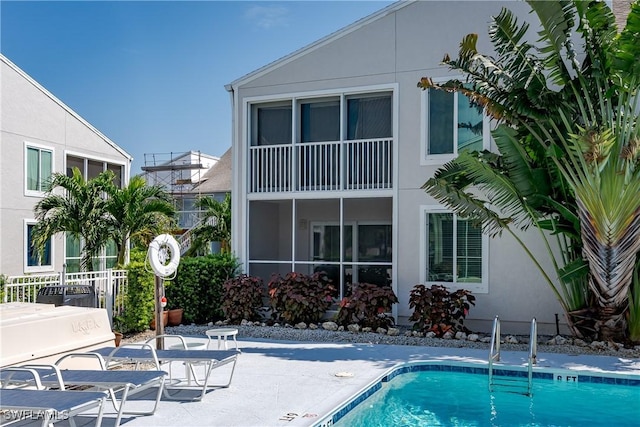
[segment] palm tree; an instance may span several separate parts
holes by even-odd
[[[110,236],[108,231],[110,223],[104,195],[108,188],[112,185],[113,173],[109,171],[102,173],[92,180],[86,181],[78,168],[74,168],[71,177],[58,173],[53,175],[48,185],[45,197],[37,203],[34,209],[35,215],[38,222],[34,228],[33,243],[38,252],[42,254],[49,239],[58,233],[65,232],[82,242],[82,255],[80,269],[85,270],[93,270],[91,259],[99,255],[101,250],[106,246]],[[62,195],[54,192],[58,189],[62,190]]]
[[[120,266],[125,264],[129,239],[148,244],[151,239],[169,228],[173,221],[176,211],[167,192],[160,186],[147,186],[143,176],[134,176],[126,187],[122,188],[111,186],[108,192],[109,197],[105,208],[110,215],[110,233],[116,245],[118,256],[117,261]]]
[[[452,61],[447,55],[443,62],[452,69],[463,72],[473,87],[467,89],[460,80],[437,85],[428,78],[421,79],[420,88],[464,92],[499,124],[493,134],[502,155],[494,157],[486,153],[464,154],[440,170],[423,188],[457,213],[481,222],[485,231],[497,234],[514,226],[524,229],[532,225],[562,237],[563,260],[554,263],[562,286],[559,291],[548,276],[543,272],[568,313],[581,304],[597,311],[592,323],[595,331],[602,339],[623,339],[633,271],[640,250],[640,125],[638,116],[640,79],[640,44],[636,41],[640,26],[640,1],[634,1],[624,29],[617,33],[613,14],[604,2],[576,1],[527,1],[542,23],[537,46],[525,41],[528,25],[518,23],[513,14],[505,9],[494,19],[489,34],[497,56],[481,55],[476,48],[477,35],[468,35],[463,40],[458,58]],[[471,185],[484,191],[485,199],[472,195]],[[594,297],[596,302],[590,303],[586,285]],[[580,41],[580,50],[573,48]]]
[[[194,243],[190,249],[189,253],[200,251],[210,242],[220,242],[221,248],[221,253],[226,253],[230,252],[231,232],[231,195],[227,193],[223,201],[219,201],[209,196],[205,196],[200,198],[196,201],[195,206],[204,210],[201,223],[194,231]]]

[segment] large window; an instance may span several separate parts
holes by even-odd
[[[68,272],[77,272],[81,271],[82,248],[83,244],[82,240],[67,234],[66,237],[66,252],[65,256],[66,270]],[[99,271],[111,268],[115,268],[117,263],[117,248],[114,241],[109,240],[101,256],[92,259],[92,267],[93,271]]]
[[[460,218],[450,212],[424,210],[426,252],[425,250],[425,281],[450,286],[454,288],[462,288],[477,292],[486,292],[486,276],[484,255],[486,251],[486,238],[482,233],[481,229],[468,220]]]
[[[46,185],[52,174],[53,170],[53,150],[41,147],[29,145],[25,147],[25,155],[26,159],[25,168],[26,194],[41,196],[46,190]]]
[[[257,104],[252,105],[252,120],[251,145],[255,146],[293,144],[293,127],[295,123],[296,141],[303,143],[322,142],[337,142],[343,140],[355,140],[385,138],[391,138],[393,131],[392,96],[390,92],[367,94],[331,96],[331,97],[307,99],[301,98],[295,100],[295,114],[292,101]],[[340,115],[344,114],[342,121]]]
[[[427,157],[442,155],[455,155],[464,150],[480,150],[487,148],[484,143],[488,139],[485,130],[485,119],[480,108],[470,102],[469,98],[459,93],[450,93],[433,89],[423,91],[425,111],[423,118],[425,123],[423,136]]]
[[[50,271],[53,269],[52,258],[52,243],[51,239],[48,240],[45,246],[43,253],[40,256],[33,244],[33,231],[36,224],[36,220],[25,220],[25,236],[24,240],[25,254],[25,272]]]
[[[254,123],[252,141],[252,146],[292,144],[292,111],[291,102],[286,103],[267,104],[254,107],[253,112]]]
[[[349,97],[347,101],[347,140],[353,140],[379,138],[386,138],[392,136],[392,106],[390,93],[382,95],[370,96]]]
[[[110,163],[101,160],[89,159],[71,155],[66,155],[66,174],[71,178],[74,168],[78,168],[82,174],[86,181],[97,177],[101,173],[107,170],[114,172],[114,185],[121,187],[124,179],[123,174],[124,169],[122,165]]]
[[[317,263],[313,271],[325,271],[334,284],[340,284],[340,271],[344,276],[342,295],[348,295],[350,283],[368,283],[378,285],[391,285],[392,253],[392,226],[388,224],[347,224],[343,225],[342,260],[340,256],[340,226],[336,224],[317,223],[312,225],[312,258]]]
[[[340,138],[340,104],[339,99],[316,102],[303,102],[300,107],[301,121],[301,142],[315,142],[338,141]]]
[[[114,173],[114,186],[122,187],[124,180],[124,166],[97,159],[91,159],[76,155],[67,154],[66,159],[66,172],[67,176],[71,177],[73,173],[73,169],[76,168],[81,172],[85,180],[90,180],[95,178],[100,174],[108,170]],[[67,233],[65,243],[65,261],[68,272],[76,272],[80,271],[83,242]],[[110,241],[103,250],[100,255],[92,260],[92,267],[94,271],[102,270],[115,267],[117,260],[117,254],[115,243]]]

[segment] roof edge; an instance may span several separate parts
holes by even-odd
[[[134,158],[121,147],[105,135],[83,118],[76,112],[58,98],[55,96],[29,75],[0,52],[0,60],[5,63],[53,101],[82,123],[84,125],[124,156],[131,162]]]
[[[419,0],[400,0],[389,5],[384,8],[354,22],[316,41],[259,68],[223,86],[230,93],[241,84],[245,84],[292,61],[342,37],[370,23],[382,18]]]

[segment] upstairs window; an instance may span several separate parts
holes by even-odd
[[[283,104],[276,104],[262,105],[254,107],[254,114],[252,146],[292,144],[292,107],[290,102]]]
[[[46,190],[46,185],[52,174],[53,166],[53,151],[45,148],[33,146],[26,146],[26,163],[25,167],[26,187],[26,194],[41,196]]]
[[[378,94],[374,96],[355,96],[347,98],[347,140],[355,140],[381,138],[388,138],[392,136],[392,109],[391,94]]]
[[[426,113],[424,116],[426,123],[424,136],[427,156],[448,155],[455,155],[464,150],[481,150],[485,148],[485,120],[481,109],[473,104],[465,95],[458,93],[450,93],[439,90],[430,89],[422,93],[425,98]]]
[[[340,103],[337,98],[336,100],[313,102],[304,102],[300,104],[300,112],[301,142],[305,143],[314,142],[331,142],[340,140]]]

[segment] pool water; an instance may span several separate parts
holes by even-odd
[[[570,383],[534,378],[531,396],[513,392],[497,386],[489,393],[487,375],[458,372],[421,371],[398,375],[334,424],[341,427],[404,426],[464,426],[483,427],[487,426],[570,427],[611,427],[640,426],[640,386],[626,385],[612,385],[596,383]],[[521,388],[526,393],[526,381]]]

